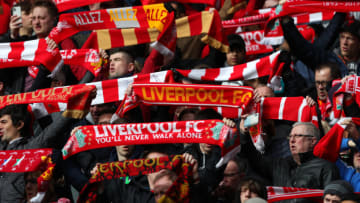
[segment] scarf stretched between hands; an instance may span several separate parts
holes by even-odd
[[[178,143],[205,143],[218,145],[223,147],[229,131],[229,127],[225,126],[223,122],[219,120],[201,120],[197,121],[191,121],[144,123],[128,124],[83,126],[74,131],[62,150],[64,159],[68,158],[70,156],[80,152],[92,149],[122,145],[149,144]]]
[[[96,193],[98,186],[96,183],[106,180],[114,179],[122,177],[131,176],[145,175],[157,172],[163,169],[167,169],[175,171],[178,176],[177,179],[166,193],[166,196],[173,198],[180,198],[176,193],[180,192],[182,202],[188,202],[189,186],[188,179],[192,174],[192,166],[189,164],[184,162],[182,155],[176,155],[174,156],[167,156],[149,159],[138,159],[106,163],[98,165],[98,169],[96,173],[90,178],[88,184],[81,190],[80,195],[77,202],[95,202],[97,194]],[[174,187],[177,188],[181,188],[182,191],[177,191],[173,191]],[[183,178],[182,183],[178,180]]]
[[[178,0],[177,2],[185,4],[191,3],[202,4],[206,4],[210,6],[214,7],[217,0]],[[171,0],[141,0],[142,4],[142,5],[146,5],[160,3],[171,2]]]
[[[228,118],[238,118],[243,110],[252,98],[253,94],[252,88],[247,87],[212,85],[199,85],[173,84],[159,83],[143,84],[133,83],[133,96],[127,96],[119,107],[116,113],[119,117],[123,117],[127,111],[131,110],[141,103],[148,105],[174,105],[199,106],[217,109],[219,113]]]
[[[64,117],[81,118],[86,115],[86,112],[90,105],[89,97],[91,92],[96,88],[92,85],[85,85],[76,85],[67,87],[53,88],[42,89],[31,92],[21,93],[12,95],[0,96],[0,109],[8,105],[13,104],[41,103],[45,102],[49,103],[53,103],[60,102],[67,103],[67,110],[63,114]]]
[[[218,13],[215,11],[211,13],[207,11],[203,11],[195,14],[178,19],[175,21],[176,25],[176,32],[177,38],[181,38],[199,35],[202,34],[207,34],[200,40],[223,52],[227,52],[228,48],[227,39],[222,31],[221,20]],[[135,28],[131,29],[119,29],[99,30],[92,32],[88,39],[84,44],[82,48],[98,48],[107,49],[126,46],[144,43],[152,42],[156,40],[159,34],[158,30],[143,28]],[[168,18],[164,24],[165,25],[172,22]]]
[[[63,63],[61,56],[58,49],[51,50],[49,49],[45,39],[39,39],[33,40],[20,42],[0,43],[0,58],[1,62],[0,64],[0,68],[17,67],[35,65],[43,64],[49,71],[54,73],[59,70]]]
[[[332,162],[336,162],[338,158],[340,150],[342,138],[343,138],[343,134],[347,126],[347,125],[343,124],[344,120],[350,119],[356,124],[354,125],[360,126],[360,118],[354,118],[344,117],[346,118],[341,118],[328,132],[325,136],[321,138],[314,148],[313,152],[315,156],[325,159]]]
[[[316,189],[301,188],[289,187],[269,186],[267,186],[267,202],[271,202],[270,203],[284,200],[302,198],[320,197],[324,196],[323,195],[324,190]]]
[[[163,4],[152,4],[152,5],[129,7],[116,8],[99,10],[64,14],[60,15],[58,25],[49,33],[49,38],[53,39],[57,43],[81,31],[94,30],[100,29],[123,28],[136,28],[140,27],[145,28],[155,28],[162,32],[168,12]]]
[[[290,0],[292,1],[287,1],[283,4],[276,7],[274,11],[272,11],[270,16],[266,23],[265,33],[272,32],[270,31],[281,25],[276,19],[284,16],[296,14],[306,12],[342,12],[346,13],[352,11],[360,11],[360,2],[356,1],[320,1],[298,0]]]
[[[54,0],[52,1],[56,4],[56,8],[57,6],[59,12],[61,12],[72,9],[77,8],[78,8],[89,5],[97,3],[105,2],[111,0]]]

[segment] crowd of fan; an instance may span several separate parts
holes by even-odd
[[[345,142],[345,148],[340,154],[336,164],[314,156],[312,152],[317,143],[333,125],[332,108],[328,108],[332,101],[332,93],[340,86],[332,87],[332,80],[339,79],[346,80],[346,76],[360,73],[360,22],[356,20],[351,22],[345,21],[346,13],[336,13],[330,23],[326,26],[321,23],[317,24],[317,36],[314,43],[307,42],[298,32],[291,17],[284,17],[280,19],[284,34],[285,42],[273,50],[281,50],[280,59],[286,63],[282,75],[283,92],[275,92],[266,85],[267,78],[231,82],[232,85],[251,86],[254,90],[254,98],[281,96],[286,97],[301,96],[306,97],[308,105],[315,105],[318,111],[318,116],[321,121],[319,129],[310,123],[270,120],[262,121],[264,130],[262,134],[265,144],[265,153],[260,153],[254,146],[244,122],[246,115],[233,121],[225,119],[225,123],[231,126],[239,126],[241,136],[241,151],[224,166],[219,168],[215,166],[221,156],[221,148],[207,144],[182,144],[119,146],[112,148],[103,148],[79,153],[63,161],[59,152],[69,137],[71,130],[78,126],[100,124],[108,124],[119,103],[107,103],[91,106],[89,114],[82,120],[61,117],[61,113],[55,113],[32,123],[25,106],[19,105],[10,105],[0,110],[0,150],[7,150],[46,148],[54,148],[53,160],[56,164],[55,174],[43,202],[61,202],[74,201],[92,174],[96,172],[96,164],[138,158],[150,158],[173,154],[183,154],[186,160],[194,164],[194,180],[191,184],[190,202],[265,202],[267,198],[266,186],[280,186],[319,189],[324,189],[323,202],[360,202],[360,198],[353,192],[360,192],[360,134],[356,125],[350,121],[343,137],[353,144],[349,147]],[[41,65],[37,67],[38,71],[36,78],[29,73],[34,67],[0,69],[0,96],[31,91],[40,89],[112,79],[174,68],[214,68],[238,65],[248,61],[244,40],[237,34],[229,34],[228,39],[230,50],[227,54],[211,48],[208,55],[201,58],[202,51],[205,46],[197,37],[178,39],[174,59],[168,60],[160,54],[149,55],[157,50],[150,50],[147,44],[101,51],[102,57],[110,59],[108,67],[103,67],[99,76],[95,77],[83,67],[71,65],[62,67],[61,71],[53,78],[47,77],[49,71]],[[176,174],[169,171],[163,171],[152,175],[110,180],[105,182],[98,196],[98,202],[155,202],[164,194],[176,178]],[[50,0],[24,0],[19,3],[21,7],[21,16],[11,15],[9,23],[9,31],[0,37],[1,42],[15,42],[47,37],[51,30],[56,24],[59,14],[56,7]],[[127,113],[126,117],[116,120],[112,124],[129,123],[217,119],[224,119],[216,112],[209,109],[201,111],[197,108],[157,106],[151,106],[144,117],[140,109],[135,109]],[[41,173],[37,171],[25,173],[0,173],[0,203],[29,202],[37,193],[36,179]],[[141,5],[137,0],[118,1],[114,0],[72,10],[71,12]],[[81,32],[55,45],[62,49],[75,49],[81,47],[90,32]],[[167,3],[167,7],[179,17],[188,15],[187,9],[191,8],[193,13],[206,9],[204,4],[183,5],[179,3]],[[346,95],[344,110],[346,117],[360,117],[360,110],[352,95]],[[224,12],[230,1],[226,0],[219,12],[223,20],[233,18]],[[264,0],[258,8],[275,7],[279,1]],[[291,199],[283,202],[311,202],[311,199]],[[199,82],[179,77],[179,82],[194,83]],[[30,122],[35,133],[28,132]],[[295,67],[290,68],[291,61]]]

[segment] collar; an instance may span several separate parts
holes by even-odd
[[[313,151],[308,151],[310,152],[300,153],[299,152],[300,162],[302,164],[313,159],[314,158],[316,157],[313,155]]]
[[[9,144],[9,145],[19,140],[23,139],[23,137],[20,137],[16,138],[10,141]]]

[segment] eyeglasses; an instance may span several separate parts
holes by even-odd
[[[240,174],[240,172],[235,172],[237,173],[231,173],[225,174],[224,172],[223,176],[226,177],[232,177],[236,175]]]
[[[326,86],[332,81],[315,81],[315,83],[317,86],[321,85],[322,86]]]
[[[302,137],[309,137],[310,138],[315,136],[311,135],[307,135],[298,134],[294,135],[290,135],[286,138],[289,140],[293,137],[296,139]]]

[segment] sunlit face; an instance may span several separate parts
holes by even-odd
[[[14,126],[12,121],[10,115],[3,115],[0,119],[0,133],[1,141],[6,142],[10,142],[10,141],[19,137],[20,137],[20,131],[23,126],[23,123],[20,123],[18,127]]]
[[[289,142],[290,150],[293,155],[297,154],[302,153],[308,152],[312,150],[317,141],[315,137],[310,137],[308,132],[307,130],[307,126],[303,125],[300,125],[293,127],[290,133],[289,138]]]
[[[35,33],[38,37],[39,38],[45,38],[50,32],[54,26],[56,21],[55,17],[51,16],[51,15],[46,7],[35,7],[32,11],[32,26]]]
[[[340,34],[340,49],[341,55],[345,57],[348,60],[355,60],[358,55],[359,55],[360,45],[360,40],[354,35],[348,32],[343,32],[341,33]]]
[[[319,70],[315,71],[315,82],[317,94],[320,100],[325,101],[327,100],[328,94],[326,87],[329,82],[331,82],[332,78],[331,77],[331,72],[330,68],[326,68]]]

